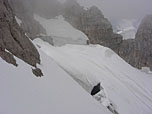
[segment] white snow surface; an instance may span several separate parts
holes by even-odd
[[[151,71],[149,67],[142,67],[141,71],[147,73],[151,73]]]
[[[122,35],[123,37],[123,39],[135,39],[135,35],[137,30],[136,29],[134,26],[134,23],[137,21],[133,19],[131,20],[124,19],[122,20],[118,23],[118,24],[116,28],[117,28],[117,33]]]
[[[88,39],[86,35],[82,32],[76,29],[66,21],[65,21],[63,16],[60,15],[53,19],[46,19],[35,14],[34,17],[34,19],[38,21],[43,27],[46,31],[47,35],[52,37],[53,38],[53,42],[55,46],[59,46],[67,44],[79,44],[84,45],[86,44]]]
[[[80,83],[82,87],[86,89],[89,93],[91,89],[91,88],[99,82],[101,82],[101,84],[105,91],[106,95],[108,98],[113,104],[116,110],[121,114],[151,114],[152,112],[152,75],[150,74],[143,73],[143,72],[132,67],[128,64],[110,49],[102,46],[96,45],[90,45],[86,46],[80,45],[67,45],[60,47],[54,47],[43,41],[37,38],[34,42],[41,47],[40,49],[53,59],[58,65],[68,73],[76,80]]]
[[[16,58],[17,62],[19,65],[18,67],[14,67],[14,66],[7,63],[0,58],[0,114],[110,114],[110,112],[104,107],[97,102],[80,86],[64,71],[49,57],[43,53],[44,52],[39,51],[41,58],[41,64],[37,67],[41,68],[44,75],[44,77],[38,78],[32,74],[31,66]]]
[[[22,22],[19,18],[18,18],[15,16],[15,18],[17,22],[19,25],[20,27]]]

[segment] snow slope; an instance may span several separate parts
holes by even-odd
[[[84,44],[84,45],[86,44],[88,39],[86,35],[82,32],[76,29],[66,21],[64,20],[63,16],[59,16],[54,19],[46,19],[39,16],[35,14],[34,16],[35,20],[37,20],[43,27],[44,28],[46,29],[47,35],[52,37],[53,39],[54,45],[56,46],[60,46],[66,44]]]
[[[18,67],[14,67],[14,66],[7,63],[0,58],[0,114],[110,114],[110,113],[106,108],[102,106],[97,102],[86,92],[66,73],[49,57],[43,53],[44,52],[39,51],[41,56],[41,65],[38,66],[42,69],[44,76],[45,77],[38,78],[32,74],[31,67],[22,61],[20,59],[16,58],[17,62],[19,65]]]
[[[82,87],[86,89],[86,91],[90,92],[91,88],[99,82],[101,82],[102,87],[103,87],[107,97],[112,103],[117,111],[121,114],[151,114],[152,112],[152,86],[151,88],[152,80],[152,75],[144,73],[132,67],[128,64],[111,50],[105,47],[104,47],[97,45],[91,45],[87,46],[79,45],[68,45],[60,47],[54,47],[43,41],[37,38],[34,42],[41,47],[40,49],[53,59],[56,63],[74,78]]]

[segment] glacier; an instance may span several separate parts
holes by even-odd
[[[53,38],[53,42],[55,46],[61,46],[67,44],[67,43],[72,44],[77,44],[86,45],[87,43],[88,38],[84,33],[79,30],[75,29],[71,24],[64,20],[64,17],[61,15],[56,17],[52,19],[46,19],[42,17],[41,17],[38,15],[34,14],[34,19],[40,23],[43,27],[44,28],[45,28],[47,35],[52,37]]]
[[[107,102],[108,103],[112,103],[116,109],[120,114],[150,114],[152,111],[152,90],[151,86],[152,80],[152,76],[151,74],[147,74],[139,70],[134,68],[130,65],[127,63],[114,52],[110,49],[99,45],[76,45],[68,44],[64,46],[58,47],[51,46],[51,45],[39,39],[35,39],[34,41],[38,46],[39,44],[40,49],[49,56],[64,70],[71,76],[89,93],[90,93],[92,89],[96,84],[100,82],[104,90],[104,93],[106,98],[102,100],[103,105],[108,106]]]

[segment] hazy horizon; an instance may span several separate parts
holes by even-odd
[[[148,14],[152,14],[152,10],[151,3],[152,5],[152,0],[77,0],[80,4],[81,5],[85,7],[89,7],[94,5],[98,7],[102,12],[105,16],[106,17],[111,20],[114,21],[125,19],[137,19],[141,20],[142,18]],[[42,2],[44,6],[46,2],[46,6],[48,5],[49,1],[54,2],[52,1],[56,1],[54,0],[42,0]],[[67,0],[59,0],[57,1],[61,1],[63,2]],[[41,1],[41,0],[37,0],[40,1]]]
[[[99,7],[105,16],[109,18],[110,19],[116,20],[127,19],[140,19],[147,15],[148,14],[152,14],[152,10],[151,3],[152,5],[152,0],[78,0],[79,3],[81,3],[81,5],[86,6],[90,6],[95,5]]]

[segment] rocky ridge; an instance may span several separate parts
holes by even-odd
[[[16,60],[15,60],[14,56],[15,56],[23,60],[24,61],[37,69],[36,66],[36,64],[40,64],[40,56],[37,50],[28,37],[26,36],[24,31],[20,28],[15,19],[15,17],[11,8],[9,5],[8,0],[0,0],[0,57],[5,60],[5,61],[14,65],[17,66]]]
[[[144,18],[141,23],[134,39],[123,40],[121,35],[114,33],[113,30],[111,23],[109,22],[107,18],[105,18],[103,14],[97,7],[93,6],[90,8],[86,10],[81,6],[74,0],[69,1],[65,2],[64,5],[64,11],[63,15],[67,21],[71,23],[71,25],[85,33],[88,37],[90,41],[90,43],[95,44],[99,44],[110,48],[116,52],[119,55],[127,62],[133,66],[140,69],[143,67],[148,67],[152,70],[152,22],[152,15],[149,15]]]
[[[147,15],[142,21],[138,29],[136,34],[135,39],[131,40],[124,40],[120,47],[119,55],[130,64],[135,67],[136,67],[140,69],[143,67],[149,67],[152,71],[152,15]]]
[[[74,0],[70,1],[68,1],[64,3],[64,10],[63,15],[68,22],[76,28],[80,30],[85,33],[88,37],[89,39],[91,44],[100,44],[108,47],[112,49],[116,52],[118,53],[118,48],[120,45],[122,41],[122,36],[113,32],[112,26],[110,22],[109,22],[107,18],[105,18],[101,11],[95,6],[93,6],[90,8],[86,10],[81,6]]]

